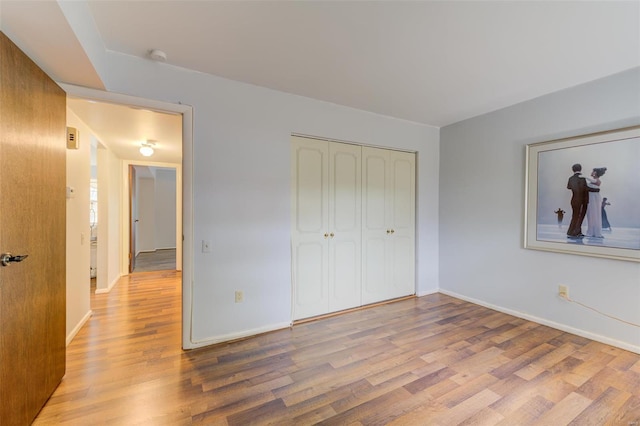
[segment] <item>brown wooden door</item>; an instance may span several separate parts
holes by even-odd
[[[5,425],[26,425],[32,421],[60,382],[65,372],[65,302],[66,294],[65,271],[65,226],[66,96],[63,90],[14,45],[4,34],[0,32],[0,252],[18,255],[28,254],[28,259],[0,267],[0,424]]]

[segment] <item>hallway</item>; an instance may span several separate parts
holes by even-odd
[[[160,271],[122,276],[118,283],[109,293],[99,294],[91,293],[92,316],[67,348],[66,373],[60,385],[35,420],[34,424],[131,424],[139,422],[150,424],[158,423],[153,417],[167,412],[176,395],[182,362],[189,356],[181,348],[181,273],[176,271]],[[171,424],[171,419],[165,419],[164,423]]]

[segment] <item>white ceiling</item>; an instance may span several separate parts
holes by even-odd
[[[143,57],[152,48],[164,50],[171,64],[261,86],[426,124],[441,126],[640,65],[640,2],[487,1],[390,1],[151,1],[90,1],[89,6],[106,49]]]
[[[101,143],[113,151],[119,158],[131,160],[148,161],[160,163],[181,163],[182,155],[182,117],[178,114],[172,114],[133,107],[85,100],[68,97],[67,106],[85,123],[92,129]],[[139,151],[142,143],[149,140],[154,141],[154,153],[152,157],[143,157]]]
[[[84,3],[91,18],[82,22],[96,33],[105,49],[143,57],[153,48],[166,51],[168,64],[428,125],[442,126],[628,69],[640,66],[640,1],[631,1],[299,1],[107,1],[93,0]],[[67,2],[0,0],[0,23],[2,30],[57,81],[94,87],[102,85],[93,65],[81,48],[83,40],[76,35],[80,32],[66,21]],[[88,111],[83,118],[107,140],[119,139],[108,133],[131,122],[121,118],[108,124],[91,121]],[[163,136],[143,136],[138,132],[132,139],[147,138],[163,141]],[[127,110],[138,117],[143,113]],[[130,128],[147,126],[133,123]]]

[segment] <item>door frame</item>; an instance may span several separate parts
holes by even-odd
[[[184,233],[183,229],[182,210],[183,191],[182,180],[182,166],[178,164],[132,160],[123,160],[123,182],[127,182],[122,187],[122,202],[125,207],[122,210],[123,215],[122,220],[122,244],[121,275],[126,275],[131,273],[131,263],[129,257],[130,252],[135,259],[135,253],[131,253],[135,248],[132,224],[134,219],[132,216],[132,198],[131,187],[136,184],[131,181],[131,176],[130,171],[136,166],[143,166],[174,169],[176,173],[176,270],[181,271],[183,268],[183,244],[182,237]]]
[[[136,224],[137,220],[133,218],[134,214],[133,207],[137,191],[136,184],[136,171],[134,165],[129,164],[127,168],[128,174],[128,185],[129,191],[128,200],[129,206],[128,210],[129,214],[128,216],[129,232],[128,268],[127,269],[130,275],[135,269],[136,236]],[[178,252],[176,249],[176,256]]]
[[[189,105],[171,103],[147,99],[62,83],[58,83],[67,93],[67,95],[84,99],[149,109],[164,112],[182,114],[182,168],[176,172],[176,182],[177,188],[181,181],[182,194],[182,233],[181,237],[182,247],[182,349],[189,349],[197,347],[191,341],[192,316],[193,248],[193,113],[193,107]],[[123,272],[129,264],[123,265],[122,256],[120,256],[120,270],[123,275],[129,274]],[[128,209],[128,203],[121,203],[121,211]],[[126,180],[121,183],[121,190],[126,186]],[[121,218],[121,226],[125,226]],[[173,163],[170,167],[176,167]]]

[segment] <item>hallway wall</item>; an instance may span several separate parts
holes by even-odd
[[[66,319],[66,325],[67,345],[91,314],[89,298],[90,288],[90,224],[89,219],[91,169],[90,165],[91,143],[91,130],[67,107],[67,126],[74,127],[79,130],[79,149],[66,149],[66,172],[67,186],[74,189],[74,197],[66,199],[66,298],[67,302]]]

